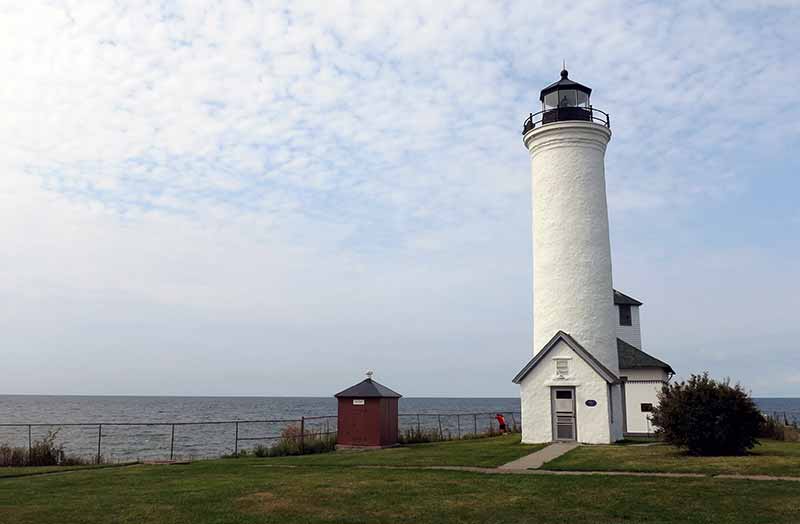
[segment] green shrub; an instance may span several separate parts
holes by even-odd
[[[702,375],[692,375],[689,380],[664,386],[658,396],[659,403],[652,413],[652,422],[657,427],[656,435],[669,443],[687,449],[691,455],[741,455],[758,443],[757,437],[764,421],[763,417],[748,393],[738,384],[731,386],[729,379],[720,382],[710,378],[707,372]]]

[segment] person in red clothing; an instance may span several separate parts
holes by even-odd
[[[498,423],[500,433],[502,434],[506,433],[507,429],[506,428],[506,422],[504,417],[501,413],[497,413],[495,417]]]

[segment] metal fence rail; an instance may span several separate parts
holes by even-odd
[[[103,439],[109,435],[103,432],[104,428],[169,428],[169,460],[174,460],[176,455],[176,428],[207,426],[229,426],[232,431],[233,453],[239,453],[239,443],[243,441],[264,441],[283,439],[283,429],[295,425],[301,429],[298,436],[301,440],[312,435],[331,434],[336,432],[330,430],[332,419],[336,420],[336,416],[315,416],[296,419],[262,419],[211,421],[190,421],[168,422],[145,421],[129,422],[75,422],[53,423],[49,422],[27,423],[0,423],[0,428],[26,428],[28,453],[30,454],[34,444],[33,428],[73,428],[94,430],[96,434],[96,444],[94,458],[98,464],[103,458]],[[240,436],[240,427],[248,425],[279,426],[282,430],[278,433],[253,436]],[[132,459],[131,453],[141,452],[147,458],[166,456],[166,451],[159,446],[155,448],[140,448],[136,451],[127,452],[123,449],[123,454]],[[80,450],[79,455],[85,455],[87,437],[72,440]],[[147,440],[152,437],[163,435],[149,432],[139,436]],[[325,432],[321,431],[320,424],[324,424]],[[194,446],[203,445],[195,442]],[[0,438],[0,444],[4,443]]]
[[[92,457],[98,464],[106,458],[127,460],[186,457],[197,458],[216,457],[229,453],[237,454],[244,449],[251,449],[259,443],[268,443],[287,438],[300,440],[301,449],[306,439],[336,434],[338,430],[337,415],[325,415],[294,418],[209,421],[63,422],[0,423],[0,444],[8,443],[8,437],[13,437],[11,444],[27,444],[29,456],[37,440],[44,436],[43,428],[60,430],[66,429],[68,434],[59,438],[67,453],[83,457]],[[435,431],[440,438],[461,438],[471,433],[478,433],[496,429],[495,414],[501,411],[476,413],[404,413],[399,415],[399,430],[401,435],[408,430]],[[519,412],[505,412],[509,429],[517,427]],[[185,428],[198,428],[202,426],[212,429],[188,432]],[[117,434],[113,429],[125,429],[125,433]],[[33,435],[38,428],[40,435]]]
[[[400,435],[409,430],[436,432],[441,439],[450,438],[461,438],[470,434],[477,434],[499,430],[495,415],[500,412],[504,417],[509,430],[516,430],[519,426],[520,419],[518,411],[493,411],[491,412],[469,413],[427,413],[399,414]]]

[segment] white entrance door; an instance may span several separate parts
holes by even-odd
[[[553,439],[561,441],[572,441],[576,440],[576,424],[575,393],[574,388],[553,388],[551,393],[552,397],[553,427]]]

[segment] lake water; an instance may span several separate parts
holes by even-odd
[[[165,423],[264,420],[293,420],[302,417],[333,417],[306,420],[306,431],[336,431],[336,400],[331,397],[177,397],[83,396],[0,396],[0,424],[48,423],[53,426],[34,426],[31,430],[32,440],[42,439],[49,431],[58,429],[57,441],[62,444],[67,453],[90,456],[97,453],[98,423],[102,423],[101,455],[112,461],[169,457],[171,441],[175,457],[198,458],[219,456],[233,451],[236,439],[236,424],[177,425],[173,440],[171,426],[117,426],[113,423]],[[418,426],[438,430],[440,423],[443,432],[454,434],[485,430],[493,421],[492,413],[505,412],[509,422],[519,420],[520,398],[401,398],[400,414],[414,414],[400,417],[401,430]],[[290,422],[256,423],[239,423],[239,439],[257,439],[277,435]],[[755,400],[764,412],[786,412],[788,417],[800,421],[800,398],[764,398]],[[18,446],[28,446],[28,427],[0,427],[0,442]],[[247,449],[270,440],[239,440],[239,449]],[[93,426],[66,426],[75,423],[93,423]]]
[[[176,426],[173,447],[175,457],[199,458],[219,456],[233,451],[236,440],[236,424],[209,424],[219,421],[295,420],[305,417],[331,417],[310,419],[305,421],[306,431],[336,431],[336,400],[331,397],[143,397],[117,396],[0,396],[0,424],[48,423],[52,425],[31,427],[31,440],[41,439],[50,431],[58,429],[57,440],[69,454],[92,456],[97,453],[98,423],[102,423],[101,454],[111,461],[169,457],[172,438],[172,423],[204,422],[208,424]],[[415,414],[400,417],[401,431],[418,425],[428,429],[438,429],[440,424],[443,432],[454,434],[485,430],[492,422],[494,412],[505,412],[510,421],[518,420],[519,398],[404,398],[400,399],[400,414]],[[239,439],[257,439],[278,435],[290,422],[241,422],[238,429]],[[0,427],[0,442],[20,446],[28,445],[28,427]],[[268,444],[270,440],[240,440],[238,449],[249,449],[260,443]],[[135,425],[113,425],[117,423],[166,423],[159,426]],[[91,423],[93,426],[68,426],[77,423]]]

